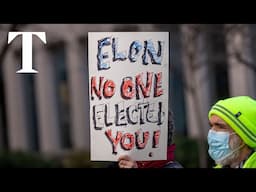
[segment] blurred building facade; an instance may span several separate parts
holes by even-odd
[[[39,74],[16,74],[21,65],[21,38],[14,40],[10,45],[1,65],[0,82],[1,87],[0,94],[0,144],[1,148],[13,150],[37,151],[45,153],[53,153],[69,150],[90,150],[89,117],[87,42],[87,31],[170,31],[170,107],[174,113],[177,134],[198,138],[206,138],[208,127],[207,113],[211,105],[218,99],[236,95],[245,95],[256,96],[254,63],[255,57],[253,53],[256,31],[254,25],[208,25],[148,24],[30,24],[20,27],[20,31],[39,31],[46,32],[47,44],[43,44],[39,39],[33,37],[33,58],[34,68],[38,70]],[[0,42],[1,47],[7,43],[7,32],[3,28],[8,29],[7,23],[2,29],[1,34],[2,38]]]

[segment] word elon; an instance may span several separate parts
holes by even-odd
[[[149,64],[147,55],[151,56],[150,57],[153,65],[154,64],[161,65],[161,63],[163,52],[163,41],[157,41],[158,47],[158,51],[155,50],[153,42],[150,40],[145,40],[143,46],[141,42],[136,40],[130,43],[128,54],[127,56],[126,51],[120,52],[118,50],[118,38],[113,38],[109,37],[105,37],[105,38],[98,40],[98,45],[97,62],[98,70],[106,70],[110,69],[110,67],[109,62],[107,62],[103,61],[109,58],[109,56],[108,52],[104,53],[103,52],[103,48],[111,45],[112,51],[112,56],[113,54],[112,61],[114,62],[119,60],[120,61],[124,61],[128,59],[129,59],[129,61],[133,63],[137,61],[139,55],[143,48],[142,60],[142,63],[145,65]]]

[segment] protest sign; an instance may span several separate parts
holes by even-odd
[[[168,101],[169,61],[169,32],[89,32],[88,37],[88,53],[90,105],[90,126],[91,160],[96,161],[116,161],[120,155],[127,154],[136,160],[166,160],[167,150]]]

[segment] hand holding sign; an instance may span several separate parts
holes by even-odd
[[[121,168],[138,168],[137,162],[133,160],[130,156],[126,155],[123,155],[119,157],[118,160],[118,166]]]

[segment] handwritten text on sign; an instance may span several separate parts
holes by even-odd
[[[91,160],[116,161],[121,154],[129,154],[133,159],[140,160],[155,160],[166,159],[167,141],[168,93],[169,55],[169,34],[166,32],[125,32],[117,33],[90,32],[88,38],[89,67],[90,95],[90,119],[91,141]]]

